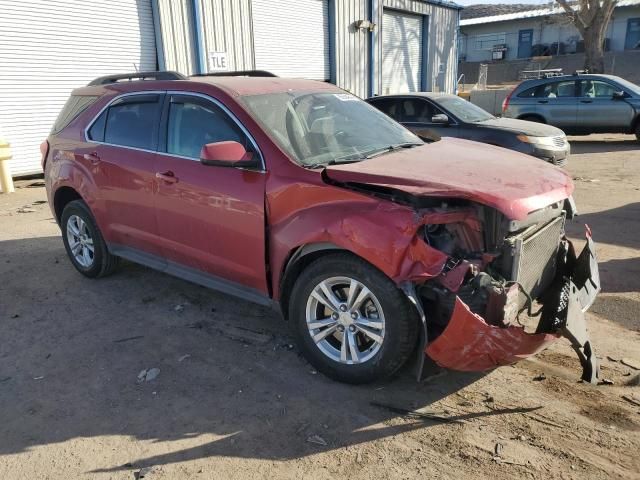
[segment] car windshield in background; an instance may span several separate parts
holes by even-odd
[[[475,123],[496,118],[484,110],[468,101],[456,96],[443,96],[432,99],[439,105],[450,112],[459,119],[464,122]]]
[[[640,86],[624,79],[619,77],[615,77],[614,81],[624,88],[625,88],[637,95],[640,95]]]
[[[346,93],[319,93],[288,92],[247,96],[241,99],[262,125],[288,154],[301,165],[310,166],[361,160],[399,148],[404,148],[424,144],[419,138],[375,108],[354,96]]]

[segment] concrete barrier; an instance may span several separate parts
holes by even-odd
[[[470,102],[482,108],[493,115],[502,115],[502,102],[510,92],[511,88],[507,89],[471,90]]]

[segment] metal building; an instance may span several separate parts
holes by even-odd
[[[450,2],[433,0],[158,0],[159,36],[163,51],[159,53],[162,67],[190,74],[212,71],[265,69],[282,76],[302,77],[330,81],[361,97],[406,91],[435,90],[451,92],[455,90],[457,66],[457,33],[460,7]]]
[[[45,138],[71,90],[100,75],[138,70],[171,69],[187,74],[229,70],[266,69],[279,75],[330,81],[359,96],[419,90],[455,91],[457,69],[457,35],[460,7],[447,1],[431,0],[93,0],[89,2],[82,0],[3,0],[0,12],[0,133],[12,144],[13,158],[9,165],[14,176],[41,172],[39,145]]]

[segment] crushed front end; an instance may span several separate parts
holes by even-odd
[[[485,370],[514,363],[541,350],[561,336],[569,339],[580,360],[583,369],[582,380],[597,383],[599,371],[597,359],[587,333],[584,313],[591,305],[600,289],[600,285],[594,243],[587,227],[585,247],[578,256],[564,233],[565,221],[573,217],[575,210],[571,197],[533,212],[522,220],[511,220],[495,209],[471,203],[465,207],[444,205],[424,210],[422,238],[431,247],[445,253],[448,259],[441,273],[433,279],[412,287],[423,315],[425,353],[439,365],[456,370],[471,371]]]

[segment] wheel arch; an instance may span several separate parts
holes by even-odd
[[[81,200],[86,201],[75,188],[68,186],[61,186],[55,191],[54,196],[54,209],[56,220],[59,225],[62,215],[62,213],[67,204],[75,200]]]
[[[347,252],[359,258],[359,256],[349,250],[330,242],[316,242],[302,245],[294,249],[289,253],[280,277],[279,288],[280,295],[278,299],[284,319],[288,319],[288,306],[290,298],[290,293],[294,283],[306,266],[317,259],[325,255],[336,252]]]

